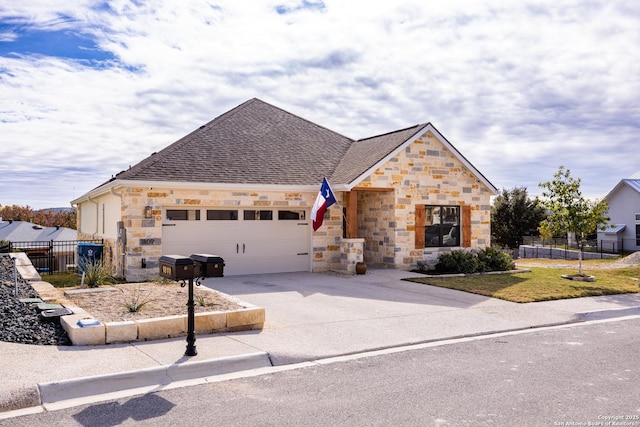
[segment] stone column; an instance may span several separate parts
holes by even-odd
[[[364,246],[365,238],[351,238],[349,239],[343,239],[341,243],[341,260],[348,273],[355,273],[356,269],[356,264],[363,261]]]

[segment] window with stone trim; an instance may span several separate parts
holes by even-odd
[[[427,247],[449,247],[456,246],[471,247],[470,237],[471,233],[470,212],[470,207],[465,205],[416,205],[415,216],[416,221],[415,228],[415,247],[419,249]]]

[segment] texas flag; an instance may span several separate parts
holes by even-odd
[[[311,213],[311,218],[313,222],[313,230],[316,231],[322,226],[324,216],[327,208],[337,202],[331,188],[325,177],[323,180],[321,187],[314,204]]]

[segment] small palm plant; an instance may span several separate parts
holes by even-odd
[[[150,291],[139,286],[135,290],[128,295],[128,299],[122,304],[130,313],[138,313],[147,305],[155,300],[150,298]],[[124,293],[126,292],[123,289],[120,290]]]
[[[96,288],[102,285],[111,284],[113,280],[111,273],[111,269],[104,263],[100,260],[86,259],[83,265],[84,277],[84,283],[90,288]]]

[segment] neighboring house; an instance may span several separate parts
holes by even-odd
[[[36,268],[42,271],[46,265],[49,265],[49,257],[52,255],[50,246],[47,242],[62,242],[75,241],[78,235],[77,231],[66,227],[45,227],[30,222],[22,221],[4,220],[0,217],[0,241],[11,241],[13,250],[19,250],[27,254]],[[69,248],[65,248],[55,252],[54,269],[62,270],[66,269],[66,265],[74,262],[74,245]]]
[[[45,227],[31,222],[7,220],[0,217],[0,240],[5,240],[13,242],[49,241],[53,240],[56,241],[77,240],[77,231],[72,229],[58,226],[54,227]]]
[[[612,226],[603,231],[598,231],[598,240],[602,245],[605,250],[609,250],[617,252],[622,251],[636,251],[640,250],[640,171],[628,179],[622,179],[604,198],[607,202],[609,206],[608,215],[611,219]]]
[[[361,140],[353,140],[259,100],[252,99],[225,113],[72,202],[77,208],[79,237],[84,238],[104,238],[116,267],[129,281],[157,277],[159,256],[206,253],[220,256],[225,260],[224,275],[232,275],[298,271],[355,270],[355,262],[364,261],[371,267],[413,269],[419,261],[436,258],[441,251],[464,247],[481,248],[490,245],[490,198],[498,190],[429,123]],[[328,208],[323,226],[314,234],[309,216],[322,180],[326,176],[339,202]]]

